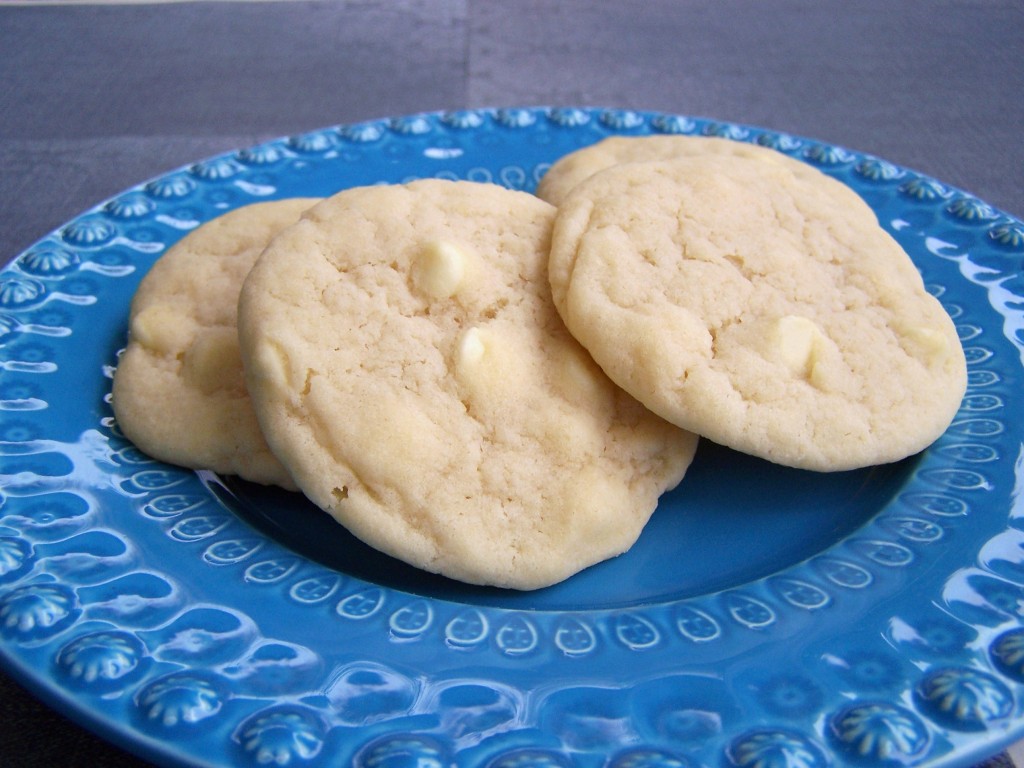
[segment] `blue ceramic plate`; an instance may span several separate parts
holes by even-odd
[[[0,274],[0,650],[5,668],[53,706],[148,760],[169,765],[294,766],[531,766],[813,768],[838,765],[959,766],[971,764],[1024,734],[1024,430],[1019,419],[1024,368],[1024,225],[965,193],[879,159],[826,144],[749,127],[671,115],[588,109],[509,109],[421,115],[329,128],[208,159],[140,185],[78,217],[22,254]],[[710,133],[775,147],[842,180],[862,194],[919,266],[929,287],[955,319],[969,361],[969,390],[949,431],[923,454],[889,466],[837,474],[813,474],[782,468],[705,443],[683,485],[665,497],[637,545],[627,554],[540,592],[518,593],[471,587],[419,572],[371,551],[297,496],[151,461],[121,436],[109,408],[110,375],[125,339],[128,303],[145,270],[174,242],[200,223],[241,204],[284,196],[326,195],[348,186],[434,177],[487,181],[530,191],[553,159],[611,134]]]

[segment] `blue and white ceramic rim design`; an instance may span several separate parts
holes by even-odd
[[[1024,224],[964,192],[877,158],[799,137],[706,119],[614,109],[522,108],[423,114],[328,128],[207,159],[139,185],[81,215],[21,254],[0,274],[0,654],[6,668],[52,705],[147,759],[166,765],[309,766],[739,766],[968,765],[1024,733],[1024,454],[1019,412],[1024,368]],[[846,182],[864,197],[909,252],[957,325],[970,364],[968,395],[947,434],[868,497],[857,524],[787,556],[761,555],[760,571],[747,579],[739,566],[763,550],[785,549],[786,524],[743,539],[725,562],[699,564],[728,578],[666,590],[651,564],[616,563],[550,596],[514,597],[375,577],[357,547],[326,561],[304,549],[313,542],[274,535],[276,497],[152,461],[120,436],[109,407],[109,381],[125,332],[128,302],[142,274],[177,239],[204,221],[247,202],[430,176],[491,182],[529,191],[556,157],[611,134],[711,134],[775,147]],[[245,513],[263,505],[270,528]]]

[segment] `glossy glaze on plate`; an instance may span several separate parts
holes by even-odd
[[[1020,418],[1024,347],[1024,224],[938,181],[858,152],[751,127],[680,116],[614,110],[533,108],[418,115],[329,128],[208,159],[140,185],[85,213],[17,257],[0,275],[0,653],[6,668],[52,705],[151,760],[170,765],[297,766],[711,766],[814,768],[833,765],[968,765],[1024,734],[1024,453]],[[782,468],[704,443],[689,476],[662,503],[634,550],[547,590],[523,594],[471,587],[419,572],[371,551],[296,495],[154,463],[120,436],[109,406],[110,376],[125,338],[128,303],[143,273],[168,246],[205,220],[247,202],[296,195],[326,195],[344,187],[425,177],[465,178],[529,190],[556,157],[608,135],[659,133],[715,134],[773,146],[835,175],[861,193],[918,264],[928,285],[956,321],[969,361],[969,390],[949,431],[925,453],[890,466],[824,476]]]

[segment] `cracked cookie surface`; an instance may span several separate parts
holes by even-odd
[[[847,469],[897,460],[925,448],[943,432],[958,408],[966,383],[964,355],[951,319],[926,289],[910,258],[878,222],[873,212],[851,189],[815,170],[739,156],[695,156],[612,166],[578,183],[562,202],[554,230],[549,271],[555,302],[570,329],[613,380],[666,419],[722,444],[786,465],[823,471]]]
[[[246,280],[239,307],[239,330],[248,382],[267,438],[304,493],[369,545],[416,566],[468,582],[526,589],[549,585],[631,546],[655,507],[660,494],[680,481],[694,453],[696,437],[658,418],[613,384],[567,331],[552,303],[545,269],[555,208],[531,195],[488,184],[427,180],[408,184],[350,189],[324,201],[274,241]]]
[[[238,295],[245,276],[271,238],[300,217],[318,198],[292,198],[246,205],[205,223],[181,239],[157,260],[140,283],[129,310],[129,343],[119,359],[113,382],[112,404],[120,429],[144,452],[155,458],[182,466],[236,475],[255,482],[295,489],[290,477],[270,451],[260,431],[244,382],[236,328]]]

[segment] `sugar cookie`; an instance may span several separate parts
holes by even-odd
[[[239,332],[249,387],[267,439],[306,495],[368,544],[418,567],[469,582],[524,589],[546,586],[632,546],[662,493],[680,481],[692,457],[697,438],[656,417],[610,382],[564,327],[551,301],[545,266],[555,208],[531,195],[487,184],[426,179],[408,184],[348,189],[318,204],[269,246],[245,282],[239,304]]]
[[[818,470],[840,470],[896,460],[925,448],[945,430],[958,407],[965,388],[965,358],[951,319],[925,287],[910,258],[878,222],[870,208],[847,186],[809,167],[798,172],[785,163],[763,163],[747,157],[705,155],[611,166],[576,185],[561,204],[554,231],[549,270],[554,300],[571,331],[614,381],[668,420],[722,444],[787,465]]]

